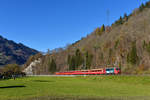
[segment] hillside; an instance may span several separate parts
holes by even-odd
[[[20,65],[24,64],[29,57],[30,56],[38,53],[39,52],[26,46],[20,43],[18,44],[13,41],[9,40],[6,39],[1,36],[0,37],[0,66],[4,65],[9,64],[15,63]]]
[[[96,68],[117,66],[121,67],[123,73],[130,73],[135,74],[150,73],[150,20],[150,2],[147,2],[145,6],[142,4],[139,8],[134,10],[133,13],[128,16],[126,14],[109,27],[110,26],[99,27],[86,37],[69,46],[64,49],[60,48],[52,51],[43,57],[41,58],[43,59],[41,63],[36,69],[41,69],[37,71],[40,73],[39,74],[51,71],[49,67],[53,67],[51,65],[52,59],[54,59],[56,63],[57,67],[57,71],[72,70],[87,69],[92,68]],[[102,27],[106,29],[102,29],[102,28]]]

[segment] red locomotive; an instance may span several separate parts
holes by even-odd
[[[72,71],[60,72],[56,72],[55,75],[114,75],[112,74],[117,75],[121,73],[121,71],[119,67],[114,67],[112,68],[102,68],[98,69],[84,70]]]

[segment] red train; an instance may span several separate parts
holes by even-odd
[[[60,72],[56,72],[55,75],[117,75],[121,73],[121,71],[119,67],[115,67],[111,68],[104,68],[98,69],[84,70],[72,71]]]

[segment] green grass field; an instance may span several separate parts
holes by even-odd
[[[0,83],[0,100],[68,100],[72,99],[75,100],[83,100],[81,99],[88,100],[116,100],[150,100],[150,76],[88,76],[84,77],[33,77],[19,78],[15,80],[12,79],[8,80],[1,80]]]

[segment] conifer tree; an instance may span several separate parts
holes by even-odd
[[[124,20],[125,22],[128,21],[128,17],[126,13],[124,15]]]
[[[103,24],[101,28],[101,32],[104,32],[105,30],[105,25]]]
[[[140,12],[144,10],[145,6],[143,3],[142,3],[140,7],[139,6],[139,10]]]
[[[105,25],[103,24],[102,26],[95,29],[95,33],[100,36],[105,30]]]
[[[130,52],[128,53],[127,58],[127,62],[132,64],[136,64],[138,60],[137,51],[136,46],[136,42],[133,42],[132,44],[132,48]]]
[[[123,20],[122,16],[120,16],[119,23],[119,24],[123,24]]]
[[[53,74],[55,71],[56,73],[56,67],[57,67],[54,59],[52,57],[52,59],[49,65],[49,71]]]
[[[68,54],[67,61],[68,65],[69,65],[71,60],[71,56],[69,55]]]
[[[67,61],[69,66],[69,70],[76,70],[83,64],[84,60],[82,56],[82,54],[79,49],[77,49],[74,55],[70,56],[69,54],[68,57]]]
[[[74,54],[71,58],[70,65],[69,66],[69,70],[76,70],[76,63]]]
[[[68,54],[68,58],[67,61],[69,66],[69,70],[75,70],[75,65],[76,67],[75,62],[75,58],[73,54],[73,56],[69,55]]]
[[[150,8],[150,1],[148,1],[145,5],[146,8]]]
[[[115,23],[116,25],[120,25],[123,24],[123,19],[121,15],[119,19],[119,21],[118,19]]]
[[[86,60],[86,69],[90,69],[92,61],[93,56],[94,55],[90,54],[87,50],[85,54]]]
[[[77,49],[75,55],[76,68],[77,70],[78,68],[83,62],[83,58],[81,53],[79,49]]]

